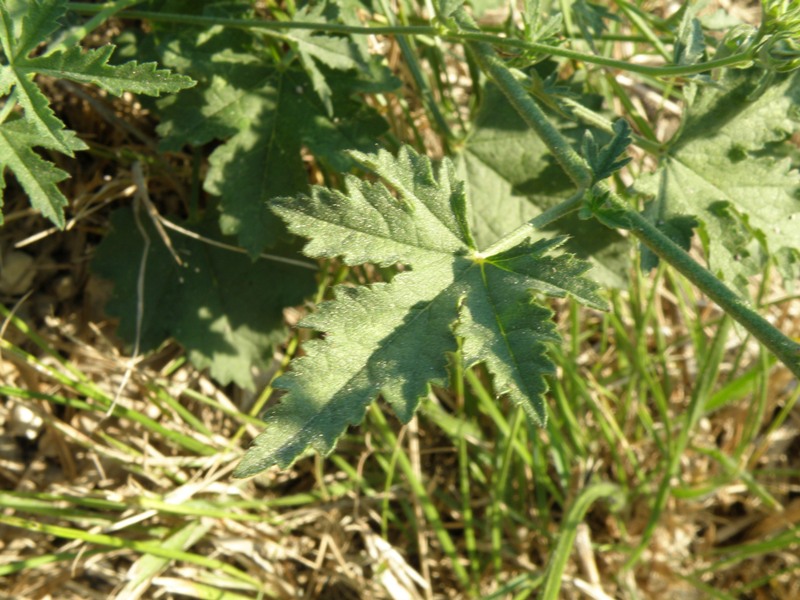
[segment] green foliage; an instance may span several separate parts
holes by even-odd
[[[483,101],[470,134],[455,161],[458,174],[465,182],[472,209],[470,213],[470,226],[478,246],[486,247],[547,209],[563,201],[573,193],[571,180],[555,162],[542,141],[525,123],[495,86],[491,85],[485,90]],[[605,285],[619,287],[625,285],[627,271],[630,264],[627,241],[612,229],[598,229],[594,223],[581,220],[575,215],[568,215],[549,227],[549,231],[569,236],[565,248],[593,264],[592,278]],[[562,134],[578,143],[590,130],[576,125],[562,116],[555,117]],[[594,131],[592,135],[603,142],[609,137],[602,132]],[[584,98],[589,107],[596,103],[596,98]]]
[[[266,416],[267,430],[257,438],[235,473],[244,478],[275,464],[287,467],[309,446],[322,453],[329,453],[348,425],[360,423],[366,408],[380,393],[404,422],[409,420],[432,384],[446,384],[448,355],[458,349],[457,337],[463,339],[461,351],[466,366],[484,361],[494,376],[497,393],[506,393],[537,423],[546,420],[542,396],[547,387],[543,377],[554,369],[545,354],[547,343],[559,340],[548,309],[532,300],[532,291],[563,297],[567,293],[592,306],[604,307],[593,283],[582,277],[589,265],[569,255],[555,252],[564,238],[528,240],[507,251],[486,256],[477,251],[468,222],[468,207],[463,182],[456,177],[454,165],[446,158],[435,174],[429,160],[405,146],[396,159],[384,150],[373,156],[353,152],[353,157],[380,177],[383,183],[374,184],[347,177],[346,194],[316,186],[311,195],[273,202],[274,211],[287,221],[291,232],[311,238],[304,253],[317,258],[341,256],[346,264],[372,263],[387,266],[399,262],[411,268],[389,282],[356,288],[340,286],[333,301],[324,304],[301,324],[325,333],[325,339],[306,343],[306,356],[294,361],[292,370],[273,385],[288,392]]]
[[[318,165],[333,173],[345,172],[353,165],[345,150],[372,149],[387,125],[381,116],[357,97],[357,93],[383,91],[397,86],[389,72],[368,55],[364,47],[347,37],[321,35],[309,30],[293,30],[266,37],[249,31],[189,26],[160,25],[150,36],[127,37],[123,51],[134,55],[147,52],[163,64],[198,81],[197,87],[159,102],[161,150],[175,152],[187,145],[196,146],[221,141],[209,155],[204,190],[219,198],[218,208],[207,212],[206,220],[218,213],[220,231],[255,258],[268,246],[271,254],[291,254],[294,250],[281,221],[267,208],[269,199],[308,190],[308,164],[303,150],[310,151]],[[233,300],[216,303],[212,318],[199,318],[195,313],[205,300],[191,295],[200,289],[175,284],[176,266],[149,275],[148,285],[160,290],[167,287],[191,315],[177,320],[175,315],[157,314],[150,324],[148,347],[155,346],[172,336],[183,344],[195,366],[209,367],[214,378],[251,386],[251,365],[259,365],[286,336],[281,321],[282,308],[300,303],[311,292],[312,272],[258,261],[248,270],[248,259],[222,252],[213,265],[196,265],[200,279],[225,281]],[[151,3],[152,7],[217,18],[252,18],[252,10],[242,4],[211,2],[179,5]],[[112,265],[129,260],[125,244],[117,243],[100,248],[104,261],[99,272],[119,282]],[[293,17],[304,24],[339,19],[339,11],[334,5],[300,8]],[[133,315],[130,299],[108,306],[114,314]],[[135,335],[129,316],[119,332],[131,343]],[[249,283],[237,287],[232,273]],[[117,283],[129,290],[133,280]]]
[[[749,276],[761,271],[768,256],[779,255],[785,277],[789,280],[797,279],[798,249],[800,245],[800,203],[797,196],[800,177],[787,158],[776,158],[766,151],[770,145],[783,140],[798,127],[796,110],[800,100],[800,74],[784,77],[751,101],[748,96],[760,85],[761,73],[756,69],[745,71],[732,71],[716,85],[701,88],[694,103],[690,106],[681,131],[674,137],[656,172],[637,181],[637,187],[655,197],[646,214],[657,225],[668,225],[674,232],[673,237],[689,238],[688,228],[697,220],[701,240],[706,251],[710,269],[720,277],[731,280],[743,290]]]
[[[4,118],[0,123],[0,192],[5,188],[4,171],[8,167],[22,186],[34,207],[58,226],[65,226],[64,211],[67,201],[56,185],[69,175],[38,155],[33,148],[41,147],[72,156],[87,147],[53,112],[46,97],[33,80],[37,74],[84,83],[91,83],[117,96],[129,91],[156,96],[166,92],[174,92],[194,85],[190,78],[157,69],[154,63],[139,64],[133,61],[119,67],[106,64],[115,47],[111,46],[85,51],[77,47],[65,49],[53,48],[38,56],[31,56],[32,52],[59,27],[58,21],[66,12],[67,0],[0,0],[0,44],[5,62],[0,68],[0,92],[5,98]],[[16,103],[23,109],[23,116],[9,114]]]
[[[340,594],[363,573],[337,579],[344,561],[288,556],[266,580],[257,559],[246,574],[223,561],[202,556],[209,519],[277,520],[280,506],[296,510],[389,491],[368,513],[398,549],[431,538],[430,582],[453,582],[437,596],[558,598],[580,521],[604,525],[591,533],[606,549],[604,592],[647,597],[667,588],[668,571],[640,560],[655,553],[680,566],[671,581],[728,598],[779,591],[793,573],[797,529],[777,533],[755,524],[740,545],[725,539],[694,566],[683,555],[685,534],[709,521],[692,506],[733,485],[753,510],[778,510],[791,499],[775,484],[798,473],[782,453],[764,451],[790,418],[800,393],[776,374],[784,367],[800,377],[800,345],[756,312],[768,298],[775,315],[774,264],[791,285],[800,278],[800,152],[796,146],[800,100],[800,7],[793,0],[763,0],[763,23],[745,26],[726,14],[704,15],[703,2],[688,3],[666,20],[633,2],[469,0],[472,15],[488,15],[478,26],[457,0],[428,3],[340,0],[278,3],[249,0],[119,0],[101,3],[0,0],[0,158],[44,216],[63,225],[66,200],[58,188],[71,162],[58,155],[60,171],[43,153],[71,155],[86,147],[38,85],[56,78],[100,88],[100,92],[179,93],[156,100],[141,97],[136,126],[161,144],[95,150],[104,173],[126,172],[132,156],[150,167],[151,212],[136,202],[106,215],[104,207],[59,236],[83,234],[94,254],[91,270],[115,286],[106,312],[119,319],[119,335],[143,353],[176,339],[191,362],[224,384],[255,389],[252,374],[278,353],[285,359],[252,408],[231,406],[187,388],[177,395],[163,381],[134,377],[121,403],[49,338],[0,305],[11,335],[0,336],[2,355],[54,382],[53,392],[0,381],[0,396],[57,406],[47,427],[81,445],[110,478],[131,475],[154,489],[142,507],[153,517],[112,535],[91,533],[97,523],[114,522],[144,501],[132,486],[130,497],[49,493],[2,494],[4,524],[56,540],[34,559],[21,555],[0,569],[12,576],[36,565],[74,564],[60,539],[79,540],[115,561],[102,547],[152,554],[135,562],[125,590],[139,591],[172,560],[198,565],[223,588],[264,596]],[[209,486],[181,486],[179,497],[200,489],[204,498],[176,504],[168,484],[194,481],[211,459],[226,460],[264,402],[266,426],[234,474],[251,476],[272,465],[287,467],[309,450],[329,454],[350,426],[365,421],[365,451],[353,431],[328,463],[262,482],[259,503],[218,498]],[[348,527],[346,543],[386,590],[410,573],[400,560],[384,571],[384,550],[369,527]],[[649,551],[675,499],[696,516],[685,521],[672,558]],[[123,31],[112,46],[95,47],[85,35],[113,15]],[[381,410],[378,398],[404,423],[420,410],[419,434],[407,445]],[[746,339],[731,349],[728,333],[735,320],[768,351],[755,358]],[[117,419],[132,440],[105,435],[91,413]],[[632,546],[626,533],[634,502],[649,507]],[[714,430],[740,415],[736,438],[708,436],[707,419]],[[21,456],[10,473],[53,477]],[[299,330],[289,331],[282,316],[291,305],[304,315]],[[523,551],[548,565],[535,573],[513,559]],[[619,513],[593,503],[617,497],[628,505]],[[691,313],[709,298],[724,312]],[[309,529],[289,526],[309,549]],[[647,270],[665,262],[654,274],[633,271],[634,257]],[[298,558],[319,570],[297,574]],[[448,473],[427,477],[432,461]],[[202,583],[196,596],[219,593]],[[162,191],[184,187],[165,203]],[[58,427],[61,413],[76,427]],[[729,588],[711,587],[728,575]]]
[[[631,129],[625,120],[618,120],[613,124],[614,137],[603,147],[599,148],[591,131],[587,131],[584,137],[582,148],[584,156],[592,170],[596,181],[606,179],[629,163],[633,159],[629,157],[619,158],[627,149],[631,142]]]
[[[242,387],[253,389],[251,367],[265,364],[271,358],[274,345],[282,341],[286,334],[282,311],[285,307],[301,303],[316,287],[312,271],[300,267],[269,260],[253,261],[246,256],[182,235],[173,234],[171,240],[174,251],[183,263],[178,264],[145,214],[139,217],[144,234],[139,229],[132,210],[125,208],[113,213],[111,221],[112,228],[98,248],[92,266],[94,272],[114,283],[114,293],[106,308],[109,314],[120,317],[119,334],[130,341],[137,338],[137,314],[141,302],[140,349],[146,351],[157,347],[167,338],[174,338],[187,348],[190,360],[200,368],[209,368],[212,376],[222,383],[233,382]],[[231,243],[220,235],[216,219],[212,213],[197,224],[181,224],[196,234],[214,241]],[[138,294],[141,258],[145,245],[145,234],[150,242],[144,270],[143,295]]]
[[[316,35],[302,29],[280,37],[279,41],[286,39],[296,48],[300,61],[286,61],[273,47],[276,40],[239,32],[185,28],[175,31],[160,34],[160,61],[199,80],[198,87],[161,103],[162,122],[158,130],[163,137],[161,148],[172,152],[187,144],[198,146],[216,139],[225,141],[210,154],[205,190],[220,197],[221,227],[227,235],[237,235],[240,244],[254,256],[267,247],[274,246],[284,234],[280,221],[267,210],[266,200],[307,190],[307,168],[301,153],[307,147],[321,164],[336,172],[347,171],[352,165],[344,151],[354,149],[372,150],[377,137],[386,131],[386,122],[372,109],[354,97],[361,91],[385,91],[397,85],[388,73],[347,38]],[[296,17],[301,23],[322,20],[321,9],[301,10]]]
[[[0,0],[0,92],[7,97],[0,117],[0,167],[11,170],[38,210],[63,227],[66,201],[56,185],[68,175],[36,153],[38,148],[70,155],[87,147],[54,113],[33,78],[39,75],[93,85],[115,95],[128,91],[155,96],[197,86],[146,105],[159,120],[160,151],[178,153],[191,146],[208,200],[196,186],[185,227],[213,240],[228,236],[251,255],[247,258],[180,235],[172,241],[186,266],[178,265],[148,223],[139,223],[128,209],[116,214],[93,264],[95,272],[115,281],[115,296],[107,309],[121,318],[120,335],[148,350],[172,336],[184,345],[191,360],[222,381],[251,387],[251,368],[262,363],[285,337],[282,309],[302,302],[313,290],[311,271],[257,259],[265,248],[282,257],[296,253],[290,233],[310,239],[304,251],[311,257],[400,271],[388,282],[343,284],[301,323],[323,335],[302,345],[302,355],[274,385],[287,393],[267,414],[267,426],[236,473],[250,476],[272,464],[289,465],[309,447],[327,454],[348,426],[360,422],[369,404],[381,395],[406,422],[432,387],[448,384],[448,368],[486,364],[496,394],[507,394],[535,424],[545,422],[546,376],[554,371],[546,349],[559,339],[549,309],[531,294],[570,295],[593,307],[604,306],[595,284],[582,276],[592,261],[594,278],[607,286],[624,286],[629,273],[629,233],[683,273],[798,373],[797,345],[748,308],[720,280],[730,279],[740,290],[773,259],[789,282],[800,277],[800,178],[783,143],[797,128],[798,80],[798,12],[794,2],[765,0],[761,27],[736,26],[710,51],[697,4],[663,22],[626,3],[617,12],[583,0],[569,4],[569,13],[544,14],[554,3],[524,2],[521,31],[508,18],[505,37],[486,38],[458,0],[437,2],[439,21],[404,27],[408,15],[391,16],[381,34],[400,34],[400,48],[422,102],[388,98],[401,87],[380,56],[371,56],[358,2],[288,3],[285,9],[254,2],[149,0],[136,8],[150,11],[147,31],[119,37],[128,63],[111,65],[113,46],[84,50],[49,42],[69,4],[64,0]],[[682,91],[686,109],[678,134],[665,143],[616,84],[584,66],[594,64],[671,79],[665,88]],[[671,66],[650,67],[605,57],[608,24],[626,18]],[[441,48],[459,42],[466,46],[474,100],[455,107],[450,74],[460,72]],[[404,145],[409,130],[420,148],[435,132],[424,123],[434,123],[446,155],[438,165]],[[656,172],[642,175],[626,151],[631,143],[659,159]],[[620,96],[627,113],[609,119],[593,89]],[[685,255],[697,232],[713,275]],[[566,47],[561,43],[579,30],[587,43]],[[648,196],[643,216],[638,211],[633,189]],[[477,12],[502,5],[494,0],[473,2]],[[655,267],[657,255],[643,250],[642,266]],[[373,173],[363,181],[350,174],[360,165]],[[309,171],[327,184],[309,191]],[[381,146],[401,147],[396,158]],[[76,2],[74,10],[94,10]]]
[[[600,36],[607,30],[604,20],[618,20],[618,17],[604,6],[582,0],[576,0],[572,4],[571,8],[578,26],[584,39],[587,41],[594,51],[596,51],[595,38]]]

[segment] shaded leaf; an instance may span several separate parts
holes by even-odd
[[[576,0],[571,4],[571,9],[583,37],[594,51],[598,52],[594,42],[595,38],[601,36],[606,32],[607,28],[604,20],[610,20],[619,21],[617,15],[610,11],[604,6],[583,0]]]
[[[320,33],[305,29],[294,29],[285,34],[286,38],[292,41],[297,49],[306,72],[309,76],[315,90],[329,115],[333,115],[332,92],[325,73],[319,69],[315,60],[332,69],[345,70],[362,69],[366,63],[358,54],[358,47],[347,37]],[[325,23],[337,21],[338,7],[322,3],[316,6],[307,5],[296,12],[293,18],[299,22],[312,23]]]
[[[315,290],[314,271],[273,261],[259,260],[255,262],[245,255],[219,248],[175,233],[170,240],[185,266],[178,265],[144,214],[142,219],[151,243],[147,260],[140,350],[145,351],[156,347],[171,336],[184,346],[192,363],[199,368],[208,368],[213,377],[224,384],[231,382],[249,389],[253,386],[251,368],[271,358],[274,345],[284,340],[286,333],[282,313],[285,307],[298,304]],[[114,293],[106,308],[108,313],[120,318],[119,333],[128,342],[134,342],[136,331],[137,283],[144,240],[135,222],[132,210],[125,208],[115,212],[111,218],[112,229],[99,245],[92,266],[93,272],[114,282]],[[202,223],[184,226],[207,238],[221,239],[215,218],[206,216]]]
[[[352,97],[360,85],[359,75],[343,73],[328,79],[332,95],[333,116],[314,91],[312,81],[304,71],[293,68],[277,68],[266,55],[263,59],[250,54],[224,52],[215,54],[205,81],[197,88],[183,93],[177,101],[164,103],[162,111],[163,116],[159,131],[164,137],[162,148],[173,151],[186,143],[198,145],[216,139],[227,140],[211,154],[205,189],[220,198],[221,222],[224,233],[237,236],[241,245],[254,255],[278,241],[284,230],[280,220],[267,210],[266,201],[277,196],[294,194],[307,189],[307,172],[301,153],[304,146],[310,149],[321,163],[337,171],[347,171],[352,164],[345,154],[346,149],[372,149],[378,136],[386,130],[386,123],[374,110]],[[203,45],[193,46],[182,40],[176,40],[164,58],[167,65],[204,50]]]
[[[574,184],[550,155],[545,145],[522,120],[495,86],[488,85],[473,129],[456,161],[459,176],[463,178],[473,210],[470,216],[471,230],[479,246],[486,247],[550,207],[574,194]],[[618,232],[599,229],[574,215],[561,219],[549,231],[571,236],[565,247],[580,257],[592,260],[593,278],[605,285],[619,287],[625,285],[629,262],[629,244]],[[559,118],[558,123],[563,134],[577,142],[586,131]],[[607,135],[595,132],[597,139],[604,143],[609,140]]]

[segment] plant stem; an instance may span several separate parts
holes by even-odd
[[[581,491],[568,510],[563,520],[556,546],[552,552],[546,573],[544,585],[539,595],[540,600],[555,600],[560,597],[559,593],[564,572],[574,544],[578,526],[583,520],[588,510],[594,502],[602,498],[609,498],[617,501],[622,499],[622,493],[618,486],[605,482],[592,484]]]
[[[118,18],[145,19],[156,22],[165,22],[205,27],[220,26],[252,30],[274,31],[292,29],[303,29],[323,33],[365,35],[410,35],[439,37],[444,40],[459,43],[472,42],[509,47],[541,55],[551,55],[623,71],[658,77],[681,77],[705,72],[718,68],[747,63],[752,60],[752,52],[743,52],[718,59],[691,65],[648,66],[572,50],[566,48],[517,39],[500,37],[479,31],[449,31],[430,25],[384,26],[355,26],[336,23],[322,23],[287,21],[264,21],[132,10],[126,10],[117,14]],[[81,2],[69,2],[69,10],[83,14],[96,14],[106,6]]]
[[[724,311],[741,324],[784,363],[800,379],[800,345],[782,333],[757,313],[748,307],[743,299],[730,289],[719,279],[693,259],[681,248],[637,212],[630,209],[603,181],[594,185],[594,193],[606,196],[615,214],[615,222],[625,222],[632,233],[660,257],[675,268],[719,305]],[[467,44],[483,70],[490,76],[521,116],[539,135],[560,164],[579,188],[579,193],[555,208],[560,217],[581,204],[582,191],[593,176],[590,167],[571,147],[569,143],[551,123],[524,87],[498,57],[490,45],[480,42]],[[552,222],[552,215],[543,213],[495,244],[480,255],[486,256],[510,247],[531,233],[531,228],[541,228],[543,222]],[[474,22],[461,8],[455,17],[461,27],[474,28]]]
[[[735,54],[716,60],[712,60],[692,65],[678,65],[648,66],[586,53],[570,50],[566,48],[508,38],[500,38],[481,32],[462,31],[458,33],[449,33],[443,36],[446,40],[466,42],[479,42],[516,48],[533,52],[539,55],[551,55],[614,69],[658,77],[681,77],[706,72],[714,69],[752,62],[752,52],[744,52]]]
[[[514,247],[521,243],[528,237],[534,234],[537,230],[541,230],[563,217],[579,209],[583,201],[585,190],[580,188],[576,193],[563,202],[544,211],[509,234],[500,239],[485,250],[477,254],[476,257],[489,257]]]
[[[583,122],[612,135],[614,134],[612,121],[583,105],[573,99],[568,97],[560,98],[561,103],[569,109],[573,115]],[[663,146],[657,141],[651,140],[636,134],[631,134],[633,144],[654,155],[659,156],[663,150]]]
[[[408,36],[398,35],[396,39],[410,73],[419,90],[425,106],[444,138],[445,144],[449,144],[454,137],[453,133],[436,100],[430,86],[423,73],[423,69],[418,58],[418,54],[414,50]],[[384,0],[379,0],[379,4],[388,22],[394,26],[397,22],[397,18]]]
[[[602,193],[609,192],[608,199],[618,208],[624,211],[624,218],[629,219],[631,232],[663,260],[667,262],[701,290],[729,315],[743,326],[790,369],[794,375],[800,378],[800,345],[781,332],[748,306],[745,301],[709,271],[695,261],[690,255],[636,211],[629,209],[619,197],[608,189],[607,185],[601,183],[596,186]]]
[[[498,86],[526,123],[536,132],[577,187],[585,189],[591,185],[593,175],[589,166],[583,158],[575,152],[571,145],[552,124],[526,89],[518,82],[513,74],[499,58],[491,45],[485,42],[474,42],[467,45],[480,67]],[[456,19],[460,26],[469,29],[476,28],[475,21],[461,8],[457,13]]]

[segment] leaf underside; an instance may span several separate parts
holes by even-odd
[[[293,361],[291,369],[273,384],[287,393],[265,416],[266,431],[258,436],[235,472],[236,477],[251,476],[273,465],[288,466],[309,447],[327,455],[348,425],[361,423],[368,406],[380,393],[403,422],[409,420],[432,385],[446,385],[448,355],[457,349],[457,337],[463,338],[462,352],[467,366],[483,361],[494,375],[497,392],[506,394],[536,422],[544,423],[546,413],[542,397],[547,387],[544,378],[554,367],[545,354],[547,344],[558,340],[550,310],[534,302],[532,291],[558,296],[571,295],[592,306],[603,307],[594,283],[582,277],[589,264],[567,254],[555,252],[565,238],[530,240],[504,253],[483,257],[477,251],[470,232],[465,187],[447,158],[436,173],[430,161],[405,146],[396,158],[384,150],[373,156],[352,152],[353,158],[380,177],[381,183],[371,183],[347,176],[345,193],[315,186],[311,195],[278,199],[271,204],[293,233],[311,238],[303,252],[316,258],[340,256],[349,266],[367,262],[386,266],[400,263],[408,267],[390,282],[358,287],[337,286],[335,296],[300,324],[324,333],[324,338],[305,343],[306,356]]]

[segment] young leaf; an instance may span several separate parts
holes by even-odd
[[[274,345],[284,340],[286,334],[282,313],[285,307],[298,304],[315,290],[314,271],[286,264],[264,260],[253,261],[249,257],[174,233],[170,241],[185,265],[178,265],[147,218],[141,219],[151,241],[145,272],[141,345],[142,352],[155,347],[171,336],[184,346],[192,363],[199,368],[209,368],[211,376],[225,384],[232,382],[249,390],[253,385],[251,369],[271,357]],[[119,334],[131,343],[136,337],[137,286],[144,241],[129,208],[114,212],[111,219],[112,229],[98,247],[92,265],[93,272],[114,282],[114,294],[107,306],[108,313],[120,318]],[[221,238],[213,211],[195,226],[184,225],[202,236],[216,240]]]
[[[624,119],[619,119],[613,125],[614,136],[605,146],[599,148],[592,132],[587,130],[584,136],[582,148],[584,157],[593,170],[595,182],[610,177],[613,173],[626,165],[631,161],[631,157],[618,158],[624,153],[631,142],[631,128]]]
[[[760,270],[759,254],[788,256],[781,264],[795,264],[800,246],[800,200],[796,194],[800,185],[800,174],[792,170],[789,159],[776,159],[762,151],[771,144],[782,141],[797,128],[797,107],[800,102],[800,73],[785,77],[751,102],[747,99],[760,80],[756,68],[747,71],[730,73],[715,87],[705,86],[700,89],[680,132],[672,141],[656,172],[636,182],[637,188],[654,196],[654,204],[647,209],[654,223],[680,223],[675,218],[680,216],[696,218],[710,268],[717,275],[732,281],[744,290],[747,278]],[[783,272],[786,277],[797,277],[791,273]]]
[[[272,465],[289,466],[308,446],[322,453],[329,453],[348,425],[360,423],[367,407],[380,393],[404,422],[409,420],[431,384],[443,385],[447,379],[447,354],[457,349],[456,336],[465,337],[463,352],[467,366],[484,361],[495,377],[496,389],[523,407],[533,421],[541,423],[546,419],[542,396],[547,387],[543,378],[554,367],[545,354],[546,344],[558,339],[549,310],[533,302],[532,290],[558,296],[569,294],[592,306],[603,306],[593,283],[581,277],[589,265],[569,255],[554,253],[564,238],[531,240],[498,255],[484,256],[475,249],[468,223],[464,183],[456,178],[454,166],[446,158],[436,174],[429,159],[404,146],[396,158],[383,150],[376,155],[353,154],[353,158],[383,179],[374,184],[346,177],[347,194],[315,186],[310,197],[280,198],[273,202],[274,211],[287,221],[290,231],[311,238],[304,251],[314,257],[341,256],[345,263],[403,264],[413,268],[397,275],[392,282],[357,288],[338,286],[335,300],[326,303],[300,324],[324,332],[325,338],[305,344],[306,356],[293,361],[291,370],[275,382],[275,387],[288,392],[266,415],[267,429],[255,441],[234,474],[239,477],[254,475]]]

